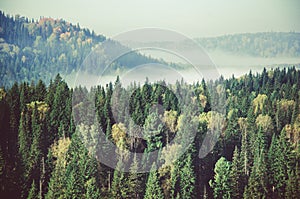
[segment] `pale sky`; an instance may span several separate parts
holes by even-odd
[[[216,36],[226,34],[250,32],[281,31],[293,31],[300,32],[300,0],[183,0],[178,1],[172,0],[69,0],[0,0],[0,10],[12,15],[19,14],[31,18],[37,19],[41,16],[57,18],[62,18],[74,24],[78,23],[82,26],[93,30],[97,33],[110,37],[129,30],[146,27],[151,27],[164,28],[176,31],[190,37]]]

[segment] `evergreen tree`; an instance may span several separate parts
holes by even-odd
[[[181,198],[189,199],[194,197],[195,183],[195,175],[193,166],[192,157],[191,153],[189,153],[186,158],[184,162],[183,168],[180,171],[180,194]]]
[[[101,198],[100,191],[97,185],[95,177],[92,177],[91,179],[86,182],[85,186],[86,188],[86,192],[84,197],[87,199],[99,199]]]
[[[113,198],[117,198],[119,199],[124,198],[128,198],[129,196],[129,190],[127,182],[128,182],[127,176],[126,173],[121,170],[123,167],[123,161],[124,160],[120,159],[117,164],[117,166],[114,172],[114,176],[113,177],[111,193]]]
[[[25,166],[29,163],[25,162],[29,160],[30,152],[31,137],[30,136],[30,130],[28,127],[28,119],[29,119],[28,115],[27,108],[25,108],[22,113],[21,116],[19,129],[18,142],[19,153],[25,170],[26,170],[27,166]]]
[[[159,117],[157,111],[153,112],[154,113],[149,114],[145,121],[144,128],[144,135],[147,141],[147,151],[150,152],[161,148],[162,146],[162,135],[164,131],[164,127],[163,123]]]
[[[158,178],[158,174],[156,168],[155,163],[153,163],[151,170],[148,177],[146,185],[146,189],[144,197],[146,199],[150,199],[154,198],[159,199],[163,199],[164,197],[163,192],[160,186],[160,183]]]
[[[172,166],[171,169],[170,178],[171,182],[170,197],[171,198],[173,199],[178,197],[180,194],[180,183],[179,185],[180,175],[179,165],[178,161],[175,161]]]
[[[215,172],[214,179],[209,182],[210,186],[213,188],[214,198],[229,198],[231,197],[230,192],[231,194],[229,177],[230,175],[230,166],[231,168],[230,162],[229,162],[223,157],[222,157],[216,162],[215,166],[214,171]]]
[[[133,199],[139,199],[143,197],[144,188],[143,185],[143,175],[140,173],[138,173],[139,163],[135,155],[133,159],[133,161],[130,168],[130,171],[127,184],[128,184],[129,191],[129,197]]]
[[[249,178],[248,185],[246,191],[246,195],[250,197],[251,198],[263,198],[267,197],[268,190],[267,187],[267,180],[266,176],[267,176],[266,160],[265,153],[266,155],[265,146],[266,148],[265,141],[265,137],[263,134],[262,130],[260,129],[257,136],[255,143],[255,148],[254,161],[251,173]]]
[[[51,156],[56,159],[54,163],[54,167],[52,172],[51,175],[48,186],[48,191],[46,195],[45,196],[46,199],[61,198],[64,196],[64,192],[66,188],[65,177],[67,158],[66,160],[66,155],[71,142],[69,138],[62,138],[55,142],[51,148]]]
[[[28,194],[27,199],[38,199],[38,193],[34,180],[33,181],[31,185],[31,187]]]
[[[45,99],[45,97],[47,93],[46,87],[45,83],[41,80],[39,80],[35,88],[35,97],[34,97],[35,99],[33,100],[38,101],[44,101]]]
[[[79,131],[73,134],[70,146],[67,153],[67,163],[65,175],[66,183],[66,187],[65,194],[67,198],[70,197],[72,198],[77,197],[83,197],[86,191],[84,186],[87,181],[97,174],[97,166],[95,160],[91,158],[88,151],[82,142],[79,136]]]
[[[295,172],[292,170],[291,169],[288,173],[288,179],[286,183],[286,187],[285,198],[292,198],[290,199],[298,198],[300,193],[299,185],[300,186],[298,179],[297,181],[297,176]]]
[[[42,132],[42,128],[40,122],[40,116],[37,107],[36,103],[35,102],[32,114],[32,124],[31,122],[32,128],[32,142],[30,148],[30,166],[32,170],[31,172],[33,172],[31,174],[34,179],[37,180],[39,179],[40,171],[40,163],[42,154],[41,147],[43,144],[41,141]]]
[[[285,167],[286,161],[284,152],[281,147],[275,135],[273,135],[272,141],[270,146],[268,155],[269,169],[269,176],[270,174],[269,180],[270,188],[272,193],[272,197],[280,197],[280,198],[284,197],[284,187],[286,179],[285,173],[287,173],[284,171]]]
[[[53,102],[51,101],[49,105],[50,105],[51,110],[49,114],[50,118],[50,124],[48,128],[48,132],[51,132],[50,143],[53,141],[58,139],[58,138],[63,136],[62,134],[58,134],[58,130],[60,126],[60,124],[63,131],[59,131],[62,133],[68,131],[69,124],[71,120],[70,118],[70,114],[66,109],[69,96],[70,93],[67,84],[61,80],[59,73],[55,79],[54,84],[55,93],[52,93],[53,97],[49,96],[49,97],[53,98]]]
[[[231,197],[234,198],[242,198],[243,194],[244,186],[244,179],[243,166],[241,162],[239,152],[237,147],[236,146],[233,154],[233,158],[230,173],[230,183]]]

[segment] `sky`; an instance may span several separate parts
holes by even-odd
[[[89,28],[100,34],[111,37],[130,30],[147,27],[163,28],[179,32],[189,37],[206,37],[249,32],[257,32],[280,31],[286,32],[293,31],[300,32],[300,0],[194,0],[123,0],[53,0],[49,1],[43,0],[0,0],[0,9],[6,13],[12,15],[18,14],[31,18],[38,19],[42,16],[56,18],[61,18],[74,24],[79,23],[81,27]]]

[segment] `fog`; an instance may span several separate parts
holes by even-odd
[[[121,73],[112,75],[108,74],[100,76],[83,72],[74,72],[70,74],[64,74],[63,76],[68,84],[72,87],[75,87],[79,85],[85,86],[89,88],[96,85],[104,85],[112,81],[113,83],[116,79],[116,76],[119,75],[123,86],[127,86],[134,82],[142,84],[144,83],[147,77],[150,82],[155,82],[160,80],[164,80],[168,83],[174,83],[178,80],[182,79],[188,83],[192,83],[200,80],[205,77],[205,73],[214,72],[214,79],[218,78],[222,75],[223,77],[228,78],[232,76],[239,77],[247,73],[251,70],[252,73],[261,72],[265,66],[268,69],[277,68],[277,67],[281,68],[293,66],[300,69],[300,58],[268,58],[234,55],[219,51],[214,52],[209,52],[208,54],[212,61],[214,62],[215,66],[200,67],[200,70],[196,71],[191,64],[187,68],[183,69],[173,68],[173,67],[161,64],[148,64],[139,66]],[[175,58],[163,56],[165,60],[174,62]],[[177,59],[178,62],[182,63],[182,59]],[[151,56],[159,58],[152,53]]]

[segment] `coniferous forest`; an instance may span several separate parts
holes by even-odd
[[[299,143],[300,122],[299,103],[300,72],[294,68],[268,71],[263,70],[261,74],[248,74],[240,78],[218,79],[215,83],[202,81],[191,85],[178,81],[174,86],[174,92],[177,96],[176,90],[180,90],[182,95],[190,96],[194,92],[195,102],[200,108],[200,113],[189,121],[185,112],[178,110],[177,106],[178,102],[171,91],[166,92],[161,85],[147,83],[142,87],[133,85],[125,90],[118,80],[114,83],[94,88],[98,119],[107,137],[116,143],[116,145],[134,151],[142,151],[146,153],[152,149],[158,149],[176,134],[182,134],[189,129],[188,122],[196,121],[198,125],[197,133],[188,150],[175,162],[168,166],[149,173],[120,172],[104,165],[91,155],[93,146],[97,146],[97,132],[93,126],[75,127],[72,117],[72,94],[76,92],[88,98],[90,92],[82,86],[71,90],[59,75],[47,86],[41,79],[36,84],[16,83],[9,89],[1,89],[1,130],[1,195],[7,194],[16,198],[156,198],[197,198],[201,197],[216,198],[297,198],[300,192]],[[227,100],[226,121],[216,146],[205,158],[198,158],[198,151],[206,130],[215,121],[210,121],[211,110],[209,101],[210,95],[207,91],[210,84],[221,84],[225,87]],[[117,124],[111,114],[111,93],[116,92],[120,95],[130,90],[136,90],[128,106],[121,100],[117,103],[124,109],[129,108],[134,121],[142,125],[145,131],[159,131],[154,139],[150,136],[143,140],[127,136],[127,132],[135,130],[124,127],[127,122],[126,118],[120,118]],[[147,113],[150,103],[160,103],[164,108],[164,112]],[[77,109],[84,111],[88,105],[79,103]],[[160,118],[164,121],[165,126],[154,125]],[[84,144],[85,140],[92,144],[89,149]],[[167,156],[161,156],[162,161],[167,161]],[[132,167],[138,166],[132,163]]]
[[[300,198],[300,70],[294,67],[268,70],[264,68],[259,74],[250,72],[238,78],[233,76],[227,79],[222,77],[213,81],[200,80],[191,85],[181,80],[172,85],[163,81],[156,83],[150,83],[146,80],[143,86],[133,83],[126,87],[122,85],[118,77],[111,83],[95,86],[89,89],[82,86],[71,88],[59,74],[49,81],[39,74],[51,69],[51,73],[59,72],[59,66],[69,72],[78,66],[91,47],[93,40],[99,42],[105,39],[86,29],[71,25],[63,21],[42,20],[32,23],[23,18],[10,18],[1,13],[1,70],[9,75],[2,74],[0,94],[0,198],[7,198],[133,198],[295,198]],[[225,110],[220,135],[212,150],[204,157],[199,157],[199,150],[208,130],[213,128],[218,118],[212,117],[214,104],[212,99],[220,98],[220,88],[224,89]],[[99,161],[96,155],[102,142],[99,136],[99,130],[105,134],[105,138],[116,145],[121,150],[118,154],[119,161],[116,168],[112,168]],[[162,167],[156,168],[156,164],[150,165],[146,157],[140,162],[121,151],[127,151],[146,154],[152,151],[160,151],[156,162],[162,162]],[[75,118],[77,113],[84,113],[95,107],[95,115],[88,118]],[[182,147],[187,147],[179,159],[170,163],[171,156]],[[180,137],[180,142],[173,143],[170,154],[164,151],[165,146],[176,137]],[[146,165],[153,168],[150,172],[136,173],[137,168]],[[131,120],[126,117],[114,117],[116,111],[129,113]],[[133,55],[145,62],[158,61],[139,55]],[[121,169],[130,158],[132,162],[126,173]],[[63,50],[66,54],[62,55],[60,51],[52,51],[59,46],[66,46]],[[184,136],[190,131],[196,131],[194,138]],[[191,103],[180,109],[180,104],[191,99]],[[144,139],[129,135],[144,133]],[[198,111],[193,114],[189,106],[196,106]],[[160,105],[161,109],[151,110],[152,105]],[[191,140],[190,144],[184,145],[187,140]],[[10,77],[17,82],[12,83]],[[135,128],[136,124],[143,128]],[[129,93],[130,99],[125,98]]]

